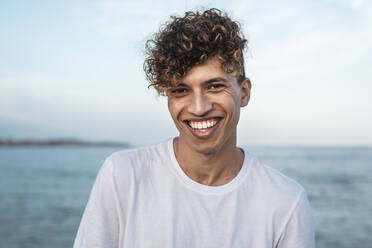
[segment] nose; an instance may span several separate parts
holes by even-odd
[[[190,100],[188,109],[191,114],[198,116],[203,116],[209,113],[212,109],[212,104],[210,100],[206,95],[200,92],[197,92],[192,95]]]

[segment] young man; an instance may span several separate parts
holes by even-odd
[[[74,247],[122,247],[163,247],[197,247],[296,248],[315,247],[312,216],[305,192],[300,185],[273,169],[265,165],[242,149],[236,146],[237,128],[241,108],[249,104],[251,81],[245,77],[243,54],[246,41],[240,31],[239,25],[216,8],[201,12],[187,12],[184,17],[174,17],[147,45],[148,56],[145,62],[145,69],[150,85],[167,98],[169,111],[179,132],[179,136],[166,142],[154,146],[118,152],[107,158],[96,179],[76,237]]]

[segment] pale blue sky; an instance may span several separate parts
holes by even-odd
[[[8,1],[0,1],[0,137],[28,138],[75,137],[86,139],[123,140],[136,144],[152,144],[178,134],[167,111],[165,98],[157,97],[153,90],[148,90],[142,67],[144,42],[172,14],[182,15],[184,11],[201,6],[224,9],[241,22],[244,32],[249,40],[249,50],[246,56],[246,70],[253,83],[251,102],[242,112],[239,128],[239,144],[248,145],[372,145],[372,84],[371,80],[372,48],[372,2],[367,0],[279,1],[238,0],[226,1],[69,1]]]

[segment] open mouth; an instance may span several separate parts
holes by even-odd
[[[218,121],[218,119],[217,118],[213,118],[211,119],[199,121],[192,120],[188,120],[187,123],[191,128],[200,130],[210,128],[216,125]]]
[[[190,128],[192,132],[195,136],[201,137],[205,137],[204,138],[212,134],[212,133],[215,129],[217,126],[217,125],[222,118],[217,117],[219,118],[214,117],[214,118],[207,119],[201,120],[187,120],[185,121]]]

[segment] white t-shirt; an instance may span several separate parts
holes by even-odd
[[[309,204],[303,188],[294,181],[260,162],[245,151],[245,157],[243,165],[237,176],[227,184],[219,186],[209,186],[197,183],[187,176],[180,167],[174,155],[173,139],[155,146],[117,152],[107,158],[96,179],[75,240],[74,248],[109,248],[113,247],[128,248],[228,248],[237,247],[254,248],[315,248],[313,222]]]

